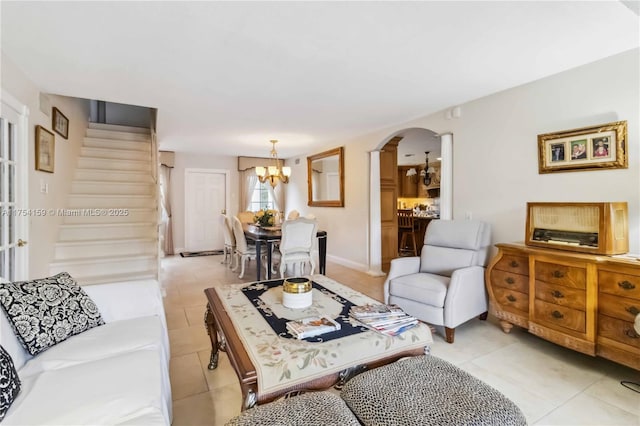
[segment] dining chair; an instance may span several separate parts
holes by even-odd
[[[255,246],[249,246],[246,239],[241,221],[236,217],[232,217],[232,228],[236,243],[236,247],[235,252],[237,260],[236,266],[233,270],[235,273],[240,265],[241,267],[241,271],[238,278],[243,278],[245,270],[246,260],[256,259],[256,250]]]
[[[313,275],[315,268],[315,260],[313,254],[314,244],[317,232],[317,221],[305,218],[299,218],[295,220],[288,220],[282,223],[282,236],[279,247],[280,272],[281,278],[284,278],[286,270],[290,265],[295,275],[297,269],[301,276],[304,271],[304,266],[308,261],[311,267],[310,275]]]
[[[229,263],[229,268],[233,269],[234,261],[236,257],[236,242],[232,227],[231,221],[229,217],[224,214],[220,214],[220,225],[223,231],[224,239],[224,248],[223,252],[224,256],[222,262],[220,262],[224,264]]]
[[[399,245],[399,254],[401,255],[407,252],[413,256],[417,256],[417,249],[414,225],[413,210],[397,210],[398,224],[398,229],[401,234],[401,237]]]
[[[290,211],[287,216],[287,220],[293,220],[297,219],[300,215],[298,211],[294,209],[295,210]]]
[[[245,211],[237,213],[237,217],[240,221],[242,223],[254,223],[255,219],[254,220],[255,216],[254,212],[248,211]]]

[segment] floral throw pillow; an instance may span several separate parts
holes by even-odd
[[[1,345],[0,348],[0,422],[5,417],[6,413],[17,396],[20,392],[21,384],[11,357]]]
[[[100,313],[92,300],[67,272],[63,272],[51,277],[29,281],[0,284],[0,304],[8,317],[15,333],[23,346],[31,355],[35,355],[63,341],[72,336],[83,332],[104,323]]]

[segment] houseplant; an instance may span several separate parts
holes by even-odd
[[[264,209],[259,211],[255,213],[254,219],[255,223],[260,226],[274,226],[275,222],[276,211],[271,209]]]

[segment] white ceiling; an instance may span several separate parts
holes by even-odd
[[[348,138],[406,121],[639,46],[639,16],[619,1],[608,1],[466,2],[398,1],[356,2],[1,2],[1,49],[43,92],[158,108],[160,147],[167,150],[208,152],[232,155],[268,155],[270,139],[279,139],[278,152],[283,159],[328,144],[340,145]]]

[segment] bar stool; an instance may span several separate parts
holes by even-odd
[[[399,253],[401,256],[403,252],[411,253],[413,256],[417,256],[417,252],[416,239],[414,229],[414,219],[412,210],[398,210],[398,229],[401,234],[401,237],[399,247]],[[407,246],[410,242],[411,246]]]

